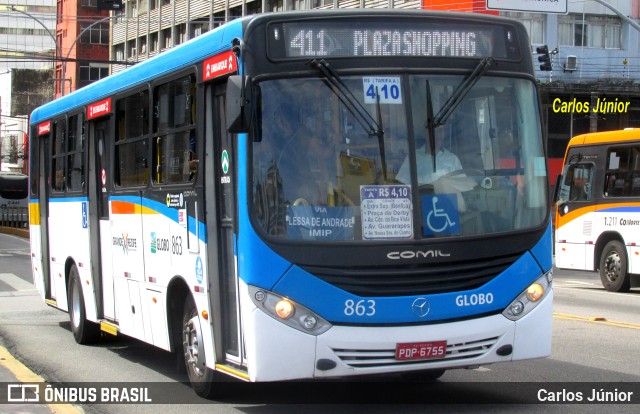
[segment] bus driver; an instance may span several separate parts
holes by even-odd
[[[445,127],[436,127],[434,132],[435,138],[435,151],[436,155],[435,172],[434,168],[432,156],[426,144],[416,150],[416,156],[418,183],[419,185],[432,184],[439,178],[451,172],[461,170],[462,168],[459,158],[445,147],[443,145],[445,138]],[[396,179],[403,183],[411,183],[409,159],[406,158],[399,170]]]

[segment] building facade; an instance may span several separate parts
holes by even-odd
[[[56,60],[55,77],[55,96],[59,97],[109,75],[110,71],[109,67],[110,21],[114,19],[107,10],[98,10],[98,0],[57,0],[57,22],[56,31],[57,43],[60,47],[57,53],[62,54],[62,59]]]
[[[606,0],[608,4],[625,17],[620,16],[613,10],[596,1],[588,0],[581,2],[568,2],[568,14],[550,14],[526,12],[504,12],[500,14],[522,21],[527,26],[534,54],[537,46],[546,45],[551,52],[552,71],[537,71],[537,77],[540,83],[547,135],[547,152],[553,181],[556,174],[560,172],[562,160],[569,138],[582,133],[618,129],[629,127],[640,127],[640,32],[638,28],[640,0]]]
[[[55,55],[56,45],[54,36],[56,28],[56,0],[1,0],[0,5],[0,71],[14,68],[39,69],[52,67],[52,59]]]
[[[56,0],[2,0],[0,8],[0,168],[4,171],[26,171],[28,118],[29,113],[37,106],[51,99],[54,60],[56,53],[55,33],[56,29]]]

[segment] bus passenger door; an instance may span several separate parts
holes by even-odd
[[[568,166],[562,178],[563,183],[557,183],[560,187],[559,201],[556,237],[556,266],[560,268],[568,268],[578,270],[593,270],[595,244],[597,236],[594,232],[595,204],[593,197],[593,188],[595,169],[594,164],[576,164]]]
[[[54,284],[51,278],[49,246],[48,229],[48,218],[49,214],[48,210],[49,186],[51,175],[49,158],[50,154],[49,150],[51,133],[37,138],[39,143],[38,148],[38,155],[39,159],[38,166],[40,173],[40,177],[38,183],[39,205],[40,238],[41,242],[41,262],[44,285],[44,300],[50,300],[55,298],[55,289]]]
[[[89,209],[91,236],[91,258],[93,283],[96,288],[96,295],[98,303],[98,317],[115,320],[115,311],[112,260],[112,241],[109,217],[109,206],[108,202],[109,192],[109,183],[107,178],[110,173],[108,160],[107,141],[109,134],[110,119],[105,119],[89,123],[89,165],[90,169],[89,178]]]
[[[225,119],[225,84],[220,85],[208,85],[206,92],[206,154],[213,154],[211,159],[206,164],[207,189],[206,196],[207,209],[208,265],[211,289],[210,295],[211,307],[215,312],[213,324],[216,355],[217,361],[229,361],[240,365],[244,363],[240,309],[238,297],[238,281],[235,246],[235,204],[237,170],[235,152],[235,144],[231,135],[227,133]]]

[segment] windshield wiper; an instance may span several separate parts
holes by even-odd
[[[492,57],[488,57],[481,60],[472,73],[460,83],[449,99],[447,100],[433,120],[435,127],[445,124],[449,117],[477,82],[488,70],[495,61]]]
[[[377,106],[377,115],[379,122],[375,120],[363,105],[354,95],[339,75],[324,59],[313,59],[307,63],[312,67],[320,71],[327,81],[327,85],[355,118],[369,136],[377,136],[382,166],[382,173],[386,182],[386,159],[384,145],[384,131],[382,125],[380,105],[378,92],[376,88]]]
[[[429,81],[426,82],[427,118],[427,125],[429,145],[430,151],[432,155],[433,171],[436,172],[436,161],[434,131],[438,127],[443,126],[454,111],[463,100],[477,82],[488,70],[495,60],[490,56],[481,60],[472,73],[458,85],[456,89],[434,117],[433,112],[432,100]]]

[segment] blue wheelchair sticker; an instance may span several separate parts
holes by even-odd
[[[86,229],[87,227],[88,229],[88,211],[87,202],[82,202],[82,228]]]
[[[460,225],[457,194],[435,194],[433,195],[426,195],[422,196],[422,209],[423,231],[423,236],[454,235],[460,234]]]

